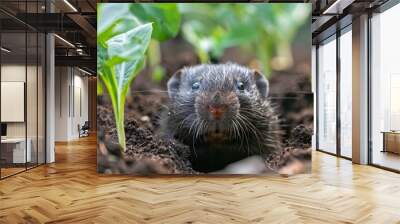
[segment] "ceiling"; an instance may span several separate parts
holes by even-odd
[[[341,29],[348,25],[352,23],[352,18],[361,14],[372,11],[389,1],[387,0],[312,0],[313,9],[312,26],[312,32],[313,44],[316,44],[330,36],[335,33],[337,29]]]
[[[0,0],[0,19],[3,32],[19,32],[27,28],[44,32],[54,32],[59,36],[55,39],[56,49],[56,65],[74,65],[84,67],[93,72],[96,70],[96,0]],[[351,23],[352,17],[357,15],[362,12],[368,11],[380,6],[389,0],[292,0],[284,2],[299,2],[312,3],[312,35],[314,44],[320,41],[335,32],[338,27]],[[98,2],[117,2],[113,0],[98,0]],[[18,38],[14,38],[15,44],[18,45]],[[276,0],[271,0],[270,2],[283,2]]]
[[[38,32],[51,32],[57,34],[55,38],[55,43],[56,65],[71,65],[80,67],[89,71],[95,75],[96,66],[96,0],[0,0],[0,18],[1,28],[4,38],[8,38],[8,47],[13,49],[14,54],[26,54],[22,49],[25,45],[25,38],[18,38],[25,35],[17,35],[15,34],[27,31]],[[27,51],[31,53],[31,45],[28,44]]]

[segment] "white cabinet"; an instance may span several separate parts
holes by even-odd
[[[27,143],[26,152],[25,149],[25,138],[8,138],[6,139],[2,139],[1,142],[2,146],[4,145],[7,147],[11,147],[12,149],[12,162],[15,163],[20,163],[31,162],[32,160],[32,152],[31,154],[32,143],[31,139],[28,138],[26,142]]]

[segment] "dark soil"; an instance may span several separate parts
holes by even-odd
[[[131,173],[140,174],[157,173],[180,174],[191,174],[196,172],[191,168],[189,160],[190,152],[189,148],[171,139],[164,139],[158,138],[155,134],[155,127],[157,127],[157,111],[161,110],[163,100],[166,100],[164,94],[154,93],[149,93],[144,95],[138,95],[134,96],[136,106],[129,102],[126,109],[125,120],[126,149],[125,153],[119,153],[122,151],[118,144],[118,138],[115,126],[113,111],[109,106],[98,105],[97,114],[98,127],[102,129],[99,133],[98,159],[99,164],[98,169],[100,173]]]
[[[170,174],[192,174],[199,173],[192,169],[190,161],[190,151],[188,147],[172,139],[167,139],[159,138],[156,132],[158,125],[158,116],[167,100],[165,93],[157,92],[146,92],[146,94],[131,94],[134,100],[127,102],[125,125],[126,143],[127,147],[125,153],[122,153],[118,141],[113,112],[110,106],[102,105],[98,105],[97,112],[98,127],[102,129],[99,131],[98,160],[98,171],[101,173],[115,173],[138,174],[144,175],[153,173]],[[309,161],[311,158],[310,150],[306,149],[310,147],[312,130],[302,125],[301,125],[292,130],[291,136],[295,137],[286,142],[287,147],[283,150],[275,157],[268,159],[267,166],[276,172],[281,168],[294,161]]]
[[[312,136],[313,118],[313,95],[311,91],[311,83],[310,76],[305,74],[277,73],[270,79],[271,92],[270,96],[273,103],[277,105],[278,113],[282,115],[281,127],[285,132],[285,138],[291,138],[292,131],[297,125],[302,125],[311,131]]]

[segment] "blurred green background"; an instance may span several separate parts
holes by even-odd
[[[142,24],[152,23],[153,30],[151,34],[152,39],[145,56],[147,66],[151,66],[154,80],[162,80],[167,73],[162,66],[162,57],[175,56],[163,51],[159,46],[171,39],[181,39],[182,44],[189,43],[197,58],[197,63],[218,62],[227,58],[235,61],[235,57],[229,57],[229,51],[237,47],[236,51],[241,51],[239,55],[242,59],[246,55],[248,66],[256,68],[263,72],[267,77],[271,76],[272,71],[279,71],[290,70],[297,63],[293,57],[293,42],[303,42],[305,52],[311,44],[310,36],[311,4],[295,3],[275,3],[271,4],[265,3],[216,3],[212,4],[188,3],[104,3],[98,5],[98,44],[105,46],[106,42],[114,36],[130,30]]]

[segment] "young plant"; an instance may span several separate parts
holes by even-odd
[[[139,72],[143,69],[145,62],[146,54],[151,38],[160,41],[164,41],[177,35],[180,25],[180,15],[176,4],[143,4],[121,3],[117,4],[111,3],[99,3],[97,10],[98,14],[97,19],[97,70],[102,82],[110,97],[113,108],[119,143],[125,151],[126,148],[124,122],[124,116],[125,100],[131,83]],[[158,63],[161,60],[149,60]],[[151,66],[159,67],[161,66],[152,64]]]
[[[150,42],[152,31],[152,26],[151,22],[146,24],[140,25],[127,32],[114,36],[107,41],[106,40],[105,46],[98,45],[98,63],[101,63],[98,67],[98,73],[109,94],[113,107],[119,142],[122,147],[126,150],[124,123],[124,115],[125,101],[128,90],[132,81],[139,72],[144,66],[145,53]]]

